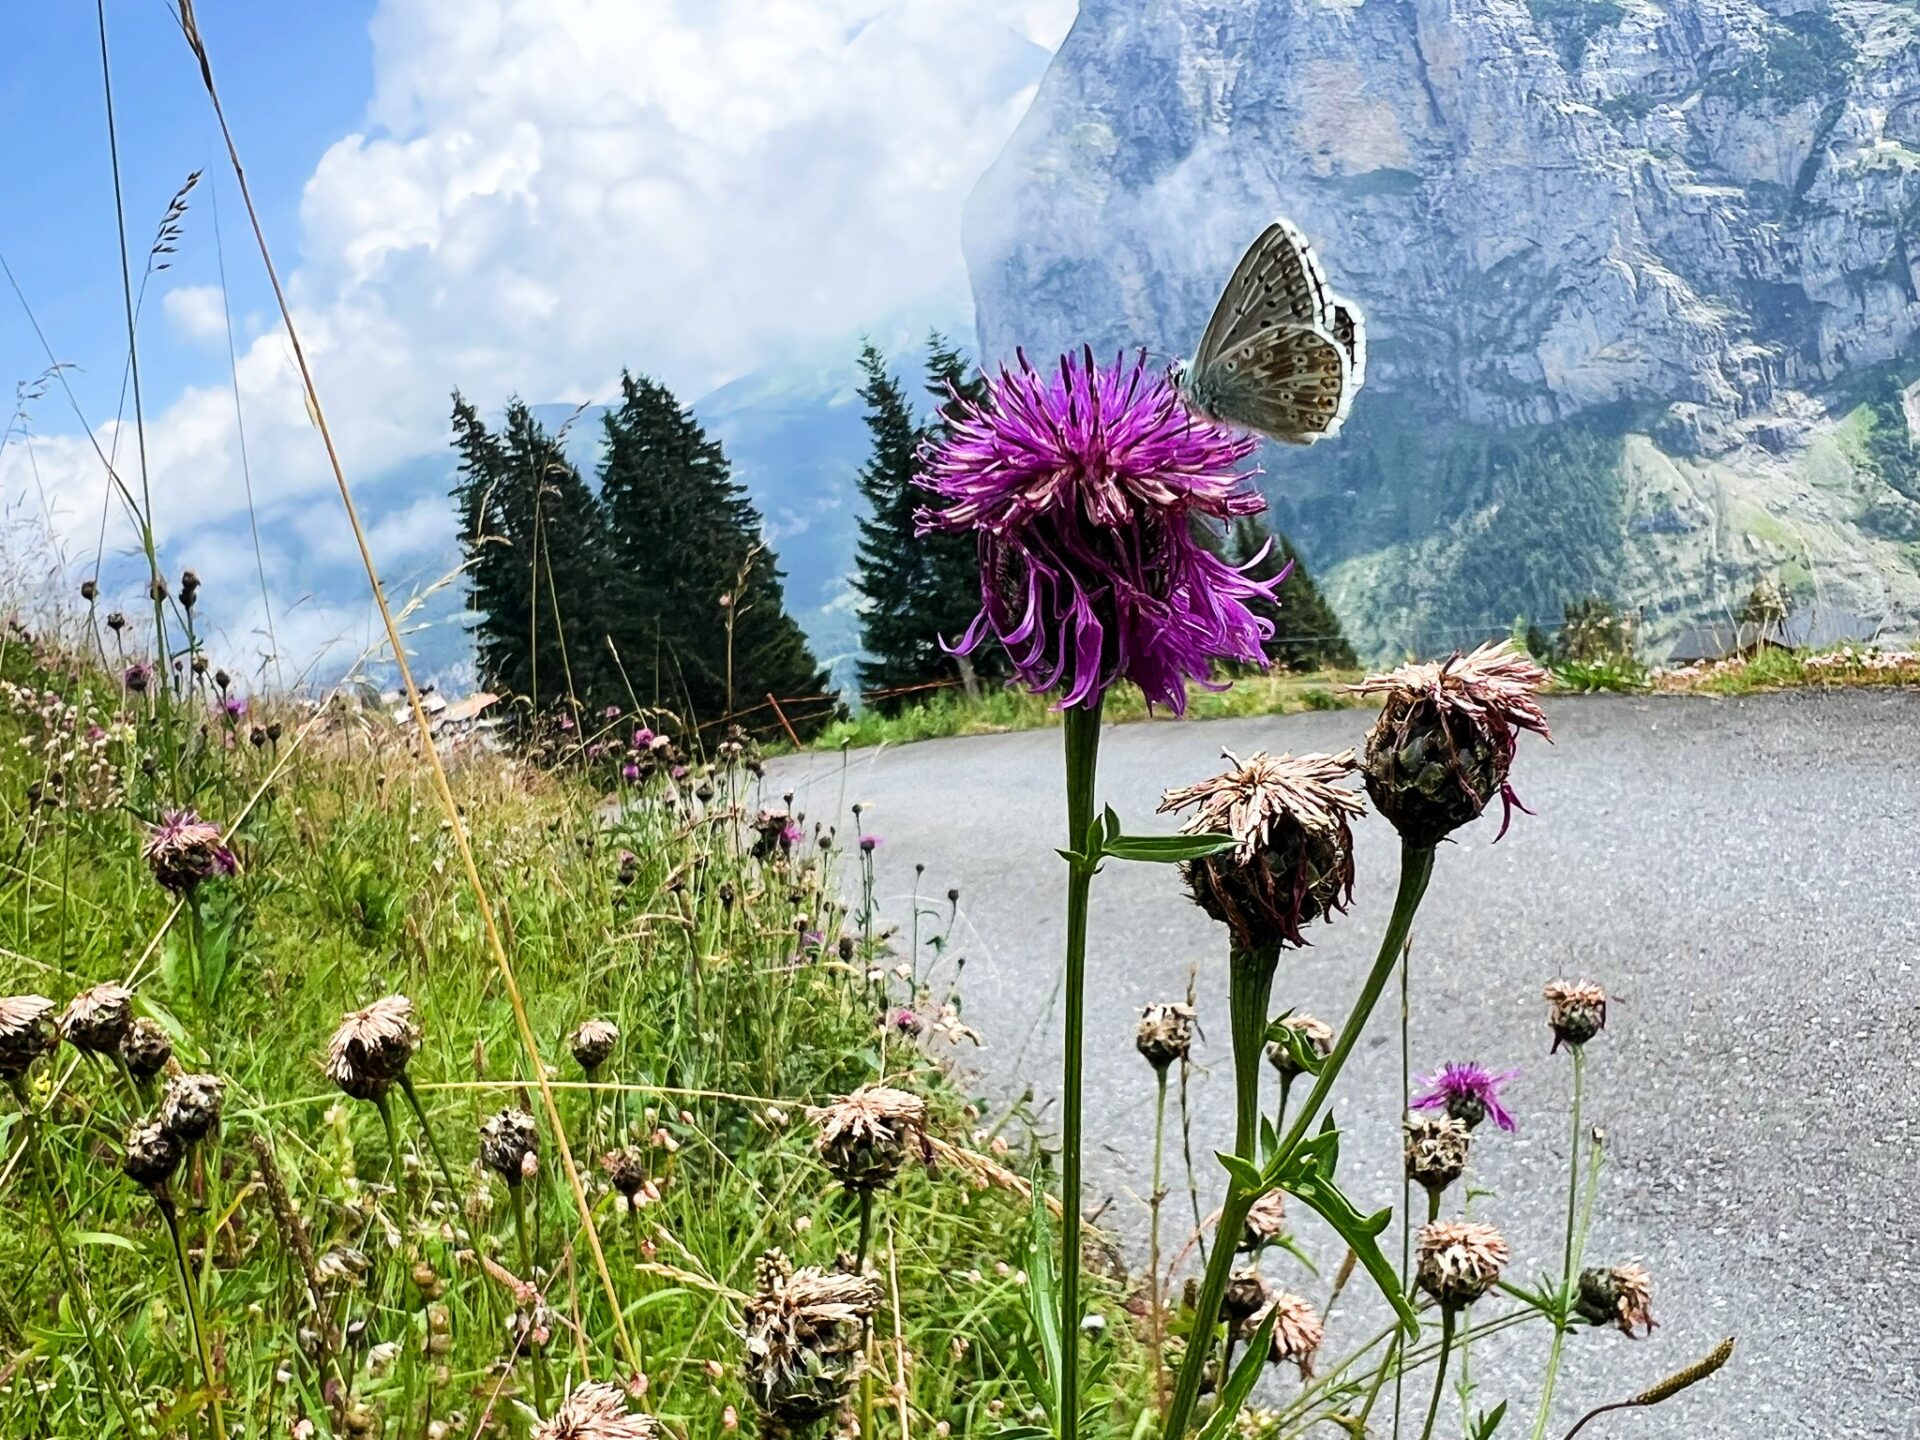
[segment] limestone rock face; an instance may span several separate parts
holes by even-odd
[[[1143,346],[1171,357],[1188,353],[1237,254],[1273,213],[1286,213],[1312,237],[1336,286],[1366,308],[1373,344],[1367,388],[1340,440],[1269,458],[1268,491],[1367,649],[1430,649],[1524,617],[1550,623],[1563,602],[1591,592],[1644,607],[1651,636],[1725,609],[1766,575],[1832,610],[1905,632],[1920,614],[1920,479],[1901,399],[1920,372],[1920,303],[1910,253],[1920,241],[1920,12],[1890,0],[1087,0],[1019,130],[969,203],[965,237],[984,356]]]

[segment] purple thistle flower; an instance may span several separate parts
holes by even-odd
[[[637,764],[629,763],[622,766],[621,777],[628,782],[637,782],[640,778],[640,770]]]
[[[634,732],[632,739],[632,747],[636,750],[643,750],[650,746],[655,737],[651,728],[643,727]]]
[[[247,709],[246,701],[241,697],[229,695],[220,701],[219,708],[227,721],[233,722],[245,716]]]
[[[1148,701],[1184,713],[1187,681],[1208,686],[1212,661],[1229,658],[1263,666],[1271,625],[1248,610],[1247,601],[1272,598],[1285,573],[1261,582],[1210,553],[1191,532],[1195,515],[1223,521],[1260,512],[1265,502],[1244,483],[1257,471],[1242,468],[1257,443],[1191,414],[1166,376],[1149,370],[1144,353],[1129,367],[1121,357],[1103,370],[1087,350],[1062,358],[1057,375],[1042,375],[1020,353],[1017,372],[1003,368],[978,406],[955,396],[958,418],[948,439],[930,453],[925,483],[945,508],[923,507],[915,517],[919,533],[976,531],[981,565],[983,608],[951,651],[970,654],[990,634],[1005,647],[1020,681],[1035,694],[1065,684],[1058,708],[1086,704],[1123,677],[1139,685]]]
[[[862,852],[870,854],[882,844],[882,840],[878,835],[870,834],[863,834],[859,840],[859,847]]]
[[[1449,1062],[1435,1075],[1420,1078],[1419,1083],[1428,1088],[1411,1099],[1413,1109],[1442,1109],[1472,1129],[1489,1115],[1500,1129],[1510,1132],[1517,1130],[1517,1122],[1499,1101],[1500,1089],[1520,1075],[1516,1068],[1494,1073],[1472,1062]]]
[[[198,813],[190,809],[164,812],[160,822],[150,827],[142,852],[156,880],[166,889],[179,895],[191,894],[206,878],[237,875],[238,863],[231,851],[223,844],[220,827],[202,820]]]

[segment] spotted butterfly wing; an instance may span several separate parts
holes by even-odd
[[[1237,267],[1217,305],[1192,362],[1178,374],[1188,405],[1204,416],[1269,436],[1284,443],[1307,444],[1338,433],[1365,372],[1364,322],[1358,306],[1330,292],[1309,244],[1291,223],[1278,219],[1258,238]]]

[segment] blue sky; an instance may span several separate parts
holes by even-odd
[[[688,399],[765,368],[842,360],[857,333],[906,336],[935,321],[965,330],[971,310],[959,243],[960,203],[1015,126],[1075,7],[1067,0],[197,0],[200,25],[351,476],[374,518],[378,553],[394,567],[444,554],[451,529],[444,498],[446,399],[456,385],[487,408],[517,392],[532,401],[577,402],[606,395],[623,365],[656,373]],[[254,571],[222,300],[233,312],[248,461],[277,608],[299,612],[282,626],[282,651],[308,650],[366,617],[344,582],[353,552],[192,63],[162,0],[107,0],[129,236],[137,274],[167,201],[191,169],[206,166],[173,267],[150,282],[139,332],[155,521],[171,569],[189,563],[233,595]],[[14,142],[0,247],[63,361],[99,444],[112,451],[125,338],[92,6],[13,7],[0,66],[0,113]],[[50,523],[72,577],[92,568],[104,471],[63,394],[39,398],[0,456],[0,493],[15,520],[3,540],[18,549],[23,513]],[[0,290],[0,382],[36,375],[45,360],[14,297]],[[223,296],[214,241],[216,204],[229,282]]]

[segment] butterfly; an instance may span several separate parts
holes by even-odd
[[[1270,224],[1243,256],[1223,291],[1192,360],[1175,367],[1174,378],[1190,408],[1206,418],[1256,432],[1285,443],[1306,444],[1337,434],[1365,377],[1365,329],[1360,307],[1330,290],[1309,242],[1292,223],[1281,217]]]

